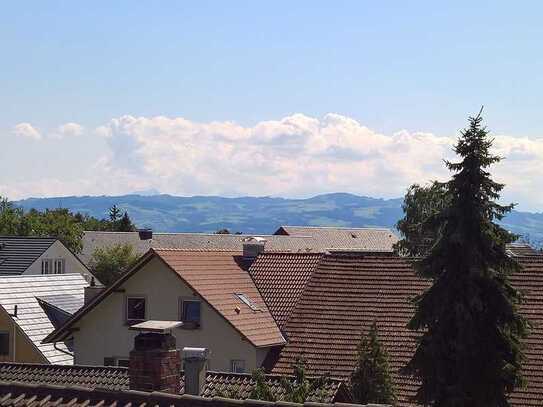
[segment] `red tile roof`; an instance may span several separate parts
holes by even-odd
[[[399,371],[411,357],[415,347],[415,334],[407,329],[406,325],[414,310],[408,300],[423,291],[428,283],[416,277],[408,260],[391,255],[344,253],[333,253],[323,257],[319,265],[311,277],[299,302],[285,329],[289,342],[282,350],[273,369],[273,373],[287,373],[296,357],[302,355],[309,362],[309,374],[321,374],[329,372],[335,377],[349,378],[355,364],[356,350],[362,332],[367,332],[372,321],[377,321],[380,339],[389,353],[389,362],[399,399],[399,406],[413,405],[407,400],[415,393],[418,384],[410,378],[400,375]],[[524,269],[512,277],[512,284],[518,288],[526,290],[525,302],[520,311],[536,325],[527,343],[527,360],[524,371],[529,386],[510,395],[513,406],[542,406],[543,399],[543,256],[518,258]]]
[[[266,347],[285,344],[285,340],[280,331],[267,306],[247,271],[243,269],[243,258],[240,252],[210,251],[196,251],[173,249],[157,249],[153,251],[192,288],[248,340],[256,347]],[[240,300],[235,294],[243,294],[255,305],[254,309]]]
[[[253,264],[249,267],[249,272],[261,294],[266,302],[271,313],[280,327],[284,328],[286,322],[293,311],[302,293],[307,282],[321,259],[322,254],[308,253],[263,253],[257,257]]]
[[[212,250],[155,249],[151,249],[138,260],[137,264],[103,292],[95,297],[62,326],[51,333],[43,340],[45,344],[64,340],[69,334],[72,326],[145,265],[151,259],[158,256],[212,307],[221,315],[243,336],[256,347],[268,347],[285,344],[285,340],[254,283],[246,270],[247,264],[240,252]],[[257,310],[252,309],[238,298],[235,294],[244,294],[250,301],[256,305]]]
[[[15,382],[22,384],[31,385],[75,386],[80,388],[115,391],[129,390],[129,370],[123,367],[49,365],[21,363],[0,363],[0,383]],[[221,396],[245,400],[249,397],[256,383],[251,374],[207,371],[206,380],[200,396],[210,398]],[[336,379],[330,379],[325,382],[324,386],[311,392],[306,401],[311,401],[327,403],[352,401],[348,390],[343,381]],[[284,376],[265,374],[266,381],[275,398],[279,400],[284,396],[285,390],[281,382],[283,377],[292,382],[295,380],[294,376]],[[185,393],[184,373],[181,371],[180,394]]]
[[[320,404],[309,402],[302,404],[279,402],[266,402],[258,400],[239,400],[217,397],[210,398],[188,395],[179,395],[160,392],[146,392],[130,390],[113,391],[66,386],[40,385],[33,385],[18,383],[0,382],[0,405],[7,407],[89,407],[131,407],[135,406],[146,407],[274,407],[364,407],[360,405],[342,403]]]

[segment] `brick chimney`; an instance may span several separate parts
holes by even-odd
[[[171,330],[181,325],[179,321],[147,321],[134,325],[128,329],[140,331],[135,338],[134,349],[130,352],[129,371],[130,389],[149,392],[158,391],[179,394],[180,390],[180,374],[181,370],[180,353],[176,346],[176,338],[171,334]]]
[[[202,394],[206,382],[207,368],[207,364],[209,352],[207,348],[200,348],[184,347],[183,352],[184,372],[185,376],[184,380],[185,386],[185,394],[189,394],[198,396]]]

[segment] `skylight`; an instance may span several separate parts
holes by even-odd
[[[254,311],[260,311],[260,308],[251,300],[244,294],[242,293],[235,293],[234,295],[242,302]]]

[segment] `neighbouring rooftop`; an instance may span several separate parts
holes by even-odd
[[[89,285],[81,274],[58,274],[56,275],[0,276],[0,306],[12,319],[49,363],[64,364],[73,364],[73,357],[68,354],[64,343],[58,343],[56,348],[51,344],[43,344],[42,340],[54,330],[54,325],[45,310],[40,304],[39,298],[51,301],[60,309],[72,311],[83,305],[84,297],[84,287]],[[15,316],[15,306],[17,306],[17,312]]]
[[[23,273],[51,246],[58,240],[56,238],[44,237],[31,237],[9,236],[0,236],[0,275],[19,275]]]
[[[28,385],[40,385],[71,386],[93,390],[122,391],[129,390],[129,378],[128,369],[122,367],[45,365],[13,363],[0,363],[0,383],[18,383]],[[202,390],[201,396],[208,398],[221,396],[242,399],[248,399],[256,383],[250,374],[207,371],[206,375],[205,384]],[[336,379],[330,379],[321,390],[310,395],[307,401],[313,401],[320,400],[327,403],[331,403],[338,400],[349,401],[350,397],[343,381]],[[281,376],[268,374],[265,379],[275,397],[279,399],[285,391],[281,384]],[[181,378],[180,394],[184,394],[184,375],[182,371]],[[292,376],[286,375],[286,379],[293,380]]]

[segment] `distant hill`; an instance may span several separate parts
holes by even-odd
[[[15,202],[26,209],[33,208],[39,209],[64,207],[100,218],[107,216],[109,206],[115,204],[128,211],[131,217],[139,227],[151,227],[154,231],[171,232],[214,232],[225,227],[233,232],[268,234],[274,232],[278,226],[284,224],[297,225],[371,227],[376,226],[393,228],[398,219],[402,216],[401,199],[380,199],[344,193],[332,193],[305,199],[293,199],[262,197],[227,198],[214,196],[204,196],[182,197],[167,195],[148,195],[94,196],[44,198],[32,198]],[[524,236],[537,245],[543,245],[543,213],[534,213],[514,211],[502,222],[507,229]]]

